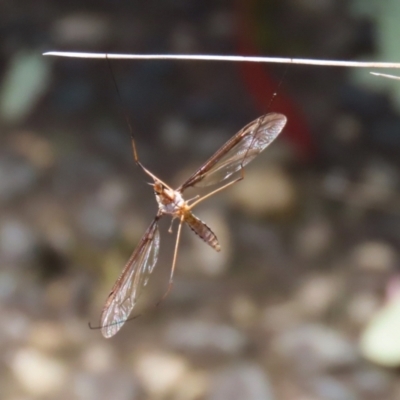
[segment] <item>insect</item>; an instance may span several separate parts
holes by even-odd
[[[106,302],[101,315],[101,331],[104,337],[109,338],[116,334],[127,320],[137,301],[141,291],[145,287],[152,272],[157,262],[160,244],[160,238],[158,222],[164,215],[172,215],[172,220],[179,219],[168,289],[163,298],[168,294],[172,286],[182,226],[184,222],[206,243],[217,251],[221,250],[217,237],[207,225],[192,213],[192,209],[202,201],[243,179],[243,168],[267,147],[279,134],[285,126],[287,119],[284,115],[276,113],[270,113],[256,119],[238,132],[229,140],[179,187],[174,190],[143,166],[139,160],[134,138],[131,129],[131,139],[135,163],[153,180],[152,184],[158,206],[158,212],[141,239],[111,291]],[[186,188],[212,185],[224,181],[235,173],[240,171],[240,175],[202,197],[185,201],[182,195]]]

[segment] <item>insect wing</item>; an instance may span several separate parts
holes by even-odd
[[[226,143],[177,190],[181,192],[185,189],[191,186],[208,186],[217,183],[226,179],[249,163],[260,153],[279,135],[286,123],[287,119],[284,115],[276,113],[270,113],[255,120],[247,125]]]
[[[156,264],[159,252],[160,238],[157,221],[158,216],[151,224],[143,236],[139,244],[131,256],[114,286],[107,300],[101,315],[101,330],[104,337],[108,338],[116,334],[121,328],[129,316],[136,303],[141,291],[148,281],[148,279]]]

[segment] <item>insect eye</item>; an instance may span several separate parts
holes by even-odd
[[[155,183],[154,186],[154,190],[156,194],[160,194],[162,193],[164,188],[162,184],[160,183]]]

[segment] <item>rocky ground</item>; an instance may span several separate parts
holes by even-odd
[[[1,117],[0,176],[0,394],[2,399],[90,399],[331,400],[394,400],[400,398],[399,364],[399,290],[398,277],[400,224],[399,175],[400,119],[389,96],[365,70],[362,84],[359,75],[332,68],[278,67],[262,69],[263,84],[252,85],[248,79],[257,72],[234,64],[179,62],[112,62],[112,68],[121,93],[123,108],[116,93],[107,63],[93,60],[50,59],[40,56],[43,51],[56,49],[153,53],[236,53],[254,47],[260,54],[342,59],[378,57],[378,20],[332,1],[314,3],[289,1],[247,3],[192,1],[147,2],[86,4],[40,1],[3,4],[2,23],[0,113]],[[154,307],[166,289],[175,236],[168,233],[169,221],[162,222],[160,260],[139,306],[141,317],[127,323],[116,337],[106,341],[98,330],[89,330],[88,323],[96,324],[109,291],[157,209],[152,190],[134,164],[123,109],[130,116],[142,163],[164,180],[176,187],[241,127],[268,110],[285,112],[290,122],[281,137],[246,169],[245,180],[200,205],[197,213],[218,235],[223,251],[216,253],[185,227],[172,292],[159,307]],[[278,97],[267,107],[276,88]]]

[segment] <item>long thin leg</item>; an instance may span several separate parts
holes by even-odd
[[[200,198],[192,204],[189,206],[189,210],[190,210],[196,206],[198,204],[204,200],[223,190],[244,179],[244,170],[242,167],[241,172],[241,176],[231,181],[219,188],[215,190]]]
[[[168,189],[172,191],[173,191],[173,189],[159,178],[152,173],[146,168],[143,165],[139,160],[135,160],[136,164],[148,175],[156,182],[157,181],[159,182]],[[133,139],[132,140],[132,145],[135,153],[135,147]]]
[[[167,290],[165,294],[163,295],[161,299],[157,304],[158,305],[167,297],[173,285],[173,277],[176,265],[177,257],[179,242],[180,242],[181,230],[183,224],[184,218],[185,217],[181,216],[180,221],[178,228],[175,246],[172,264],[170,276]]]
[[[243,162],[242,160],[240,172],[241,174],[239,177],[217,189],[206,195],[200,198],[188,207],[190,211],[193,208],[198,204],[204,200],[223,190],[244,179],[244,169]],[[254,136],[251,144],[248,148],[244,157],[243,159],[244,161],[248,153],[255,138]]]
[[[122,99],[116,79],[114,74],[112,68],[110,60],[106,54],[106,59],[108,63],[108,66],[110,70],[115,88],[117,93],[120,105],[122,112],[127,124],[131,139],[132,150],[135,163],[148,175],[154,180],[158,180],[161,183],[166,187],[172,190],[171,188],[153,174],[146,168],[142,164],[139,159],[136,144],[130,119],[129,120],[128,114],[124,106]]]
[[[243,162],[246,158],[249,150],[251,149],[253,141],[256,140],[254,136],[252,142],[248,148],[241,164],[241,168],[240,171],[241,175],[237,178],[230,182],[229,182],[221,187],[200,198],[188,207],[189,209],[190,210],[196,206],[197,204],[219,192],[224,190],[236,183],[244,179],[244,167]]]
[[[109,69],[110,70],[114,86],[118,96],[118,98],[122,112],[127,124],[131,139],[131,141],[133,153],[135,163],[139,166],[146,172],[146,170],[142,165],[139,160],[135,141],[133,133],[133,129],[127,112],[125,109],[119,89],[113,70],[111,65],[111,61],[106,54],[106,58]]]

